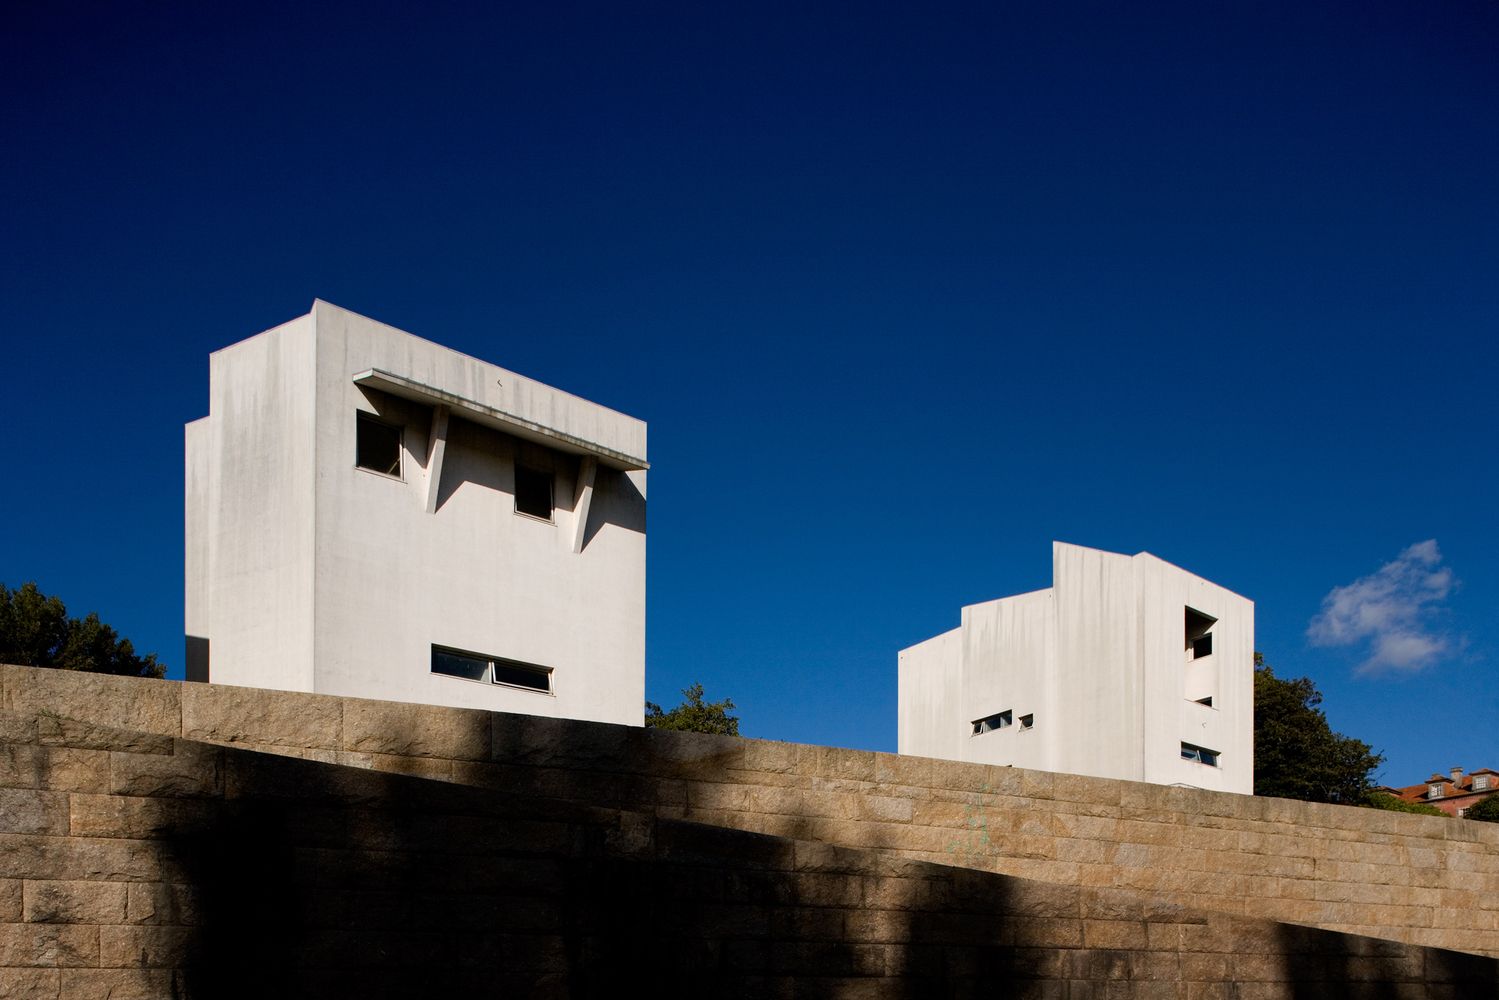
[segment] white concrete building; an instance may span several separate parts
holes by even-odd
[[[189,679],[641,725],[644,697],[646,425],[638,420],[320,301],[310,313],[210,355],[210,415],[186,425],[186,630]]]
[[[898,751],[906,754],[1253,794],[1253,602],[1146,553],[1130,556],[1054,542],[1052,588],[964,607],[960,627],[899,652]]]

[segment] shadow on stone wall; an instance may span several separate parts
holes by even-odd
[[[224,751],[226,799],[203,818],[166,824],[157,833],[196,901],[197,921],[180,943],[178,996],[199,997],[495,995],[615,996],[627,983],[670,994],[817,995],[853,988],[882,997],[948,996],[979,981],[1017,985],[1027,975],[1008,919],[1010,879],[753,834],[392,775],[235,750]]]
[[[1412,996],[1499,997],[1499,962],[1480,956],[1432,948],[1420,948],[1380,939],[1352,936],[1300,925],[1280,924],[1277,929],[1284,958],[1288,995],[1296,1000],[1404,1000]]]

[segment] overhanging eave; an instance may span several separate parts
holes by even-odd
[[[492,406],[398,375],[378,369],[370,369],[353,376],[353,382],[361,387],[374,389],[399,397],[434,406],[447,405],[454,415],[563,452],[594,457],[603,465],[622,471],[646,470],[650,466],[644,458],[630,455]]]

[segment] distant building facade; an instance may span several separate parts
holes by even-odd
[[[186,634],[189,678],[231,684],[641,725],[644,703],[646,427],[643,422],[321,301],[308,314],[210,355],[210,415],[186,425]]]
[[[898,660],[898,750],[906,754],[1253,794],[1253,602],[1144,552],[1131,556],[1054,542],[1052,588],[964,607],[959,627],[900,652]]]
[[[1499,792],[1499,772],[1484,767],[1465,775],[1462,767],[1453,767],[1447,775],[1435,771],[1424,783],[1400,787],[1386,786],[1379,790],[1408,802],[1430,805],[1453,817],[1462,817],[1473,806]]]

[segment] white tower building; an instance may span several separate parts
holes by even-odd
[[[1253,602],[1146,553],[1129,556],[1054,542],[1052,588],[962,608],[960,627],[899,652],[899,753],[1253,794]]]
[[[186,628],[188,679],[641,725],[644,699],[646,427],[643,422],[318,300],[308,314],[210,355],[210,415],[186,425]]]

